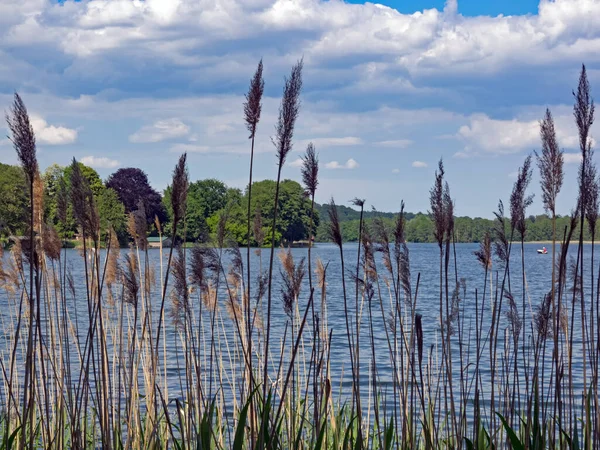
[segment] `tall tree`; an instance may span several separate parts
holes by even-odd
[[[123,168],[118,170],[110,176],[106,182],[106,187],[110,188],[114,190],[125,207],[125,212],[128,213],[136,210],[140,201],[144,203],[148,223],[153,223],[156,216],[161,223],[167,221],[167,215],[160,194],[150,186],[146,173],[137,168]]]

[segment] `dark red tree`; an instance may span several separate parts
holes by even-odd
[[[160,194],[150,186],[146,173],[137,168],[123,168],[118,170],[110,176],[106,182],[106,187],[111,188],[115,190],[120,200],[124,205],[127,213],[137,210],[139,201],[142,200],[145,208],[148,223],[153,223],[156,215],[162,224],[167,220],[167,214],[162,202]]]

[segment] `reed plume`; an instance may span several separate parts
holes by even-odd
[[[127,255],[125,259],[125,269],[121,272],[124,290],[124,294],[123,301],[131,305],[135,308],[137,308],[140,289],[140,284],[138,278],[138,267],[136,255],[134,253],[132,249]]]
[[[433,186],[430,191],[430,202],[431,210],[430,214],[434,223],[434,237],[441,250],[447,228],[446,220],[447,218],[445,211],[444,196],[444,189],[443,178],[445,173],[444,171],[443,162],[440,158],[438,165],[438,169],[435,173],[435,181]]]
[[[479,263],[486,269],[490,270],[492,265],[491,242],[490,233],[486,231],[483,239],[480,243],[480,249],[474,252],[474,253]]]
[[[303,279],[306,273],[305,264],[305,260],[303,257],[298,264],[295,264],[290,248],[280,252],[279,257],[283,268],[280,271],[283,283],[281,291],[284,309],[290,320],[293,320],[293,311],[294,305],[299,297]]]
[[[526,230],[525,211],[533,203],[533,195],[526,196],[526,191],[531,180],[532,175],[531,162],[531,157],[530,155],[526,157],[523,166],[519,168],[517,177],[510,198],[511,227],[520,234],[521,238],[524,238]]]
[[[174,282],[173,288],[171,292],[171,297],[172,305],[170,313],[174,326],[180,330],[184,329],[187,317],[190,311],[189,294],[185,256],[185,254],[181,246],[177,246],[175,257],[173,258],[172,267]]]
[[[282,100],[279,110],[279,117],[276,126],[276,135],[272,140],[275,147],[279,167],[283,166],[287,156],[292,149],[292,140],[296,121],[299,114],[300,104],[299,98],[302,87],[302,76],[303,62],[301,59],[292,69],[289,78],[286,77]]]
[[[328,212],[329,219],[328,234],[329,238],[339,247],[342,248],[342,237],[339,218],[338,211],[335,203],[333,198],[332,198],[329,205]]]
[[[506,228],[507,226],[503,202],[500,200],[498,204],[498,210],[494,212],[495,220],[493,232],[494,232],[494,253],[503,264],[508,264],[510,249],[509,239],[506,233]]]
[[[139,249],[145,251],[147,248],[148,241],[147,237],[148,229],[147,220],[144,203],[140,198],[136,210],[129,213],[127,227],[130,235]]]
[[[254,75],[251,80],[249,90],[245,97],[246,101],[244,104],[244,115],[247,129],[250,132],[249,139],[254,139],[261,114],[262,108],[262,97],[264,90],[263,67],[262,58],[258,64],[257,68]]]
[[[44,224],[43,227],[43,235],[42,242],[44,253],[52,260],[57,260],[60,258],[60,254],[62,246],[62,243],[58,234],[53,226]]]
[[[310,197],[314,197],[318,184],[318,173],[319,169],[318,158],[312,141],[307,147],[306,152],[303,158],[303,164],[301,169],[302,177],[306,192]]]
[[[38,164],[36,154],[36,140],[32,125],[31,125],[27,109],[19,94],[15,92],[13,102],[6,117],[6,119],[10,133],[9,138],[13,145],[29,183],[33,183],[35,176],[38,171]]]
[[[173,180],[171,192],[171,203],[173,211],[173,227],[175,228],[177,225],[185,216],[189,179],[186,163],[187,157],[187,153],[183,153],[179,159],[173,173]]]
[[[561,189],[563,182],[563,170],[564,158],[563,153],[560,149],[557,141],[553,117],[549,109],[547,109],[544,119],[540,123],[540,133],[542,144],[541,154],[535,152],[537,163],[540,173],[543,207],[554,216],[556,211],[556,199]]]

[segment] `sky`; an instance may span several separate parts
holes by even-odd
[[[87,1],[5,0],[0,3],[0,108],[7,112],[14,92],[19,91],[29,109],[38,144],[38,157],[42,170],[52,164],[67,165],[73,157],[95,168],[104,179],[120,167],[143,168],[156,190],[168,186],[179,154],[187,152],[191,180],[215,177],[242,189],[247,185],[250,145],[243,117],[244,96],[259,59],[264,61],[265,91],[262,116],[257,133],[254,179],[276,178],[277,168],[272,138],[285,77],[300,58],[304,60],[302,103],[290,155],[281,176],[301,181],[299,161],[309,142],[315,143],[321,165],[317,201],[326,202],[332,197],[341,205],[358,196],[379,210],[397,211],[403,199],[408,211],[427,211],[437,163],[442,157],[457,215],[491,217],[499,200],[507,201],[518,169],[528,154],[540,149],[539,122],[548,107],[554,115],[559,143],[565,152],[565,182],[557,204],[559,212],[566,215],[574,205],[577,190],[578,140],[572,113],[572,90],[576,87],[582,63],[586,64],[593,94],[600,88],[600,0],[446,0],[381,0],[384,4],[328,0],[93,0]],[[8,139],[0,139],[0,162],[17,164],[16,155]],[[529,213],[543,213],[536,168],[530,190],[536,196]],[[600,130],[598,120],[591,129],[594,138]]]

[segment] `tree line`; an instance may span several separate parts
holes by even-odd
[[[103,181],[93,168],[78,163],[94,194],[104,231],[111,225],[123,246],[128,243],[127,216],[143,204],[151,235],[158,235],[157,223],[168,235],[172,221],[172,208],[170,204],[170,186],[161,194],[152,188],[145,173],[137,168],[120,169]],[[220,220],[224,220],[227,233],[238,245],[246,245],[247,189],[243,192],[216,179],[203,179],[190,183],[184,225],[178,232],[179,238],[188,242],[206,241],[217,232]],[[310,233],[310,204],[300,184],[292,180],[281,181],[275,237],[276,245],[308,240]],[[0,238],[5,240],[12,235],[21,235],[25,230],[28,199],[24,172],[20,167],[0,163]],[[44,214],[46,220],[53,225],[64,239],[74,239],[77,234],[76,222],[70,209],[66,223],[61,222],[57,216],[57,203],[60,184],[70,187],[71,166],[63,167],[53,164],[42,174]],[[252,232],[250,245],[269,246],[272,234],[273,201],[276,183],[273,179],[254,182],[250,208],[254,213],[253,222],[260,227]],[[480,242],[493,227],[493,219],[464,217],[455,218],[455,242]],[[429,213],[405,213],[407,242],[434,243],[434,225]],[[347,206],[336,205],[344,241],[358,241],[360,212]],[[527,218],[526,241],[547,241],[552,239],[552,219],[543,214]],[[329,241],[327,220],[326,205],[315,204],[315,240],[320,243]],[[397,213],[373,211],[364,211],[364,222],[367,227],[373,226],[373,220],[379,220],[392,231]],[[557,231],[569,226],[570,216],[557,216]],[[583,233],[586,240],[591,238],[587,226]]]

